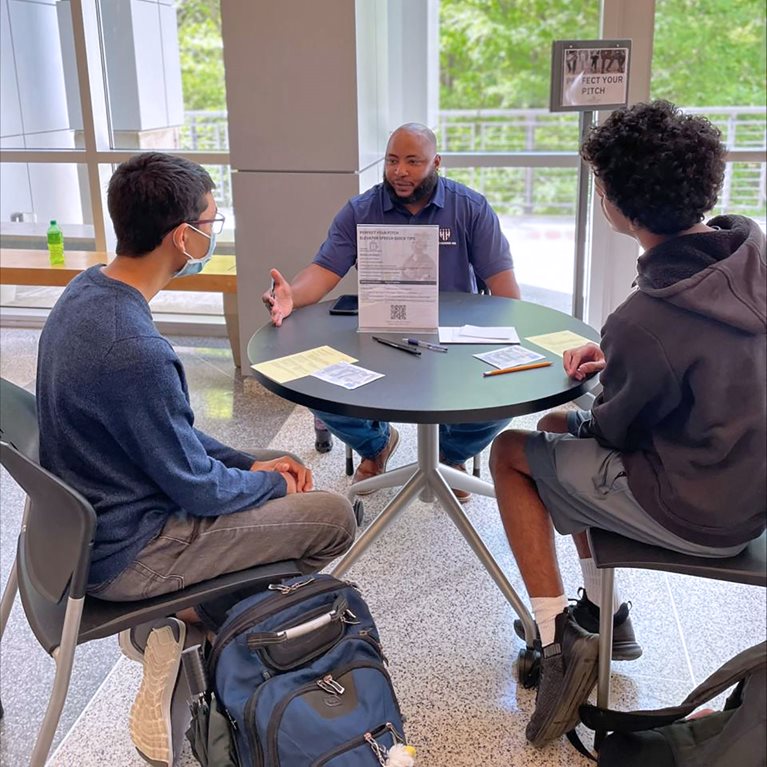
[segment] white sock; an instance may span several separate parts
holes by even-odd
[[[579,559],[584,582],[584,587],[589,600],[601,610],[602,571],[595,566],[593,558]],[[612,615],[616,614],[621,604],[617,587],[614,586],[613,593]]]
[[[555,618],[559,614],[567,607],[568,602],[564,594],[556,597],[531,597],[531,603],[533,615],[539,631],[542,645],[545,646],[553,642],[555,635]]]

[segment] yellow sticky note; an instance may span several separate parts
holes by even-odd
[[[589,339],[584,337],[570,331],[560,331],[536,336],[528,337],[526,340],[558,355],[563,356],[564,351],[580,346],[586,343],[594,343]]]
[[[250,366],[255,370],[270,378],[278,383],[283,383],[312,374],[325,367],[340,362],[346,362],[355,363],[356,359],[329,346],[321,346],[298,353]]]

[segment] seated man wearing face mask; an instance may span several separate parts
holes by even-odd
[[[314,572],[347,550],[354,538],[357,524],[347,499],[330,492],[313,492],[312,472],[294,457],[275,451],[244,452],[228,447],[195,428],[184,367],[169,341],[159,335],[148,302],[176,276],[197,274],[211,257],[223,219],[212,196],[213,183],[204,168],[188,160],[159,153],[139,154],[118,167],[109,183],[108,206],[117,238],[116,257],[106,267],[94,266],[73,279],[56,304],[40,337],[37,378],[37,394],[41,464],[83,494],[96,510],[97,526],[87,590],[102,600],[127,601],[161,595],[230,572],[281,560],[297,560],[303,572]],[[187,627],[184,622],[171,619],[131,648],[144,656],[144,681],[131,713],[131,733],[135,746],[152,764],[174,763],[168,692],[173,690]],[[197,607],[181,617],[215,630],[235,599]]]

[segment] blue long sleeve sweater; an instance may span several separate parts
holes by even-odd
[[[129,565],[172,515],[219,516],[244,510],[286,494],[286,482],[277,472],[249,471],[253,459],[195,429],[183,366],[170,344],[155,328],[147,302],[138,290],[108,277],[96,265],[72,280],[54,307],[41,335],[38,354],[37,393],[41,464],[83,494],[97,512],[97,529],[89,580],[91,587],[111,580]]]

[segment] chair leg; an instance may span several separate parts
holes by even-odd
[[[2,639],[7,623],[18,589],[18,578],[15,557],[0,602],[0,642]],[[22,517],[22,529],[26,523],[29,511],[30,502],[28,497],[26,498]]]
[[[353,453],[352,449],[349,445],[345,445],[345,461],[346,465],[345,467],[346,475],[351,477],[354,473],[354,468]]]
[[[68,691],[84,602],[84,598],[76,599],[69,598],[67,607],[60,645],[53,653],[56,669],[51,694],[43,721],[40,728],[30,761],[30,767],[44,767],[61,715]]]
[[[597,705],[601,708],[609,708],[609,693],[613,630],[613,616],[612,609],[614,585],[614,568],[604,568],[602,572],[602,581],[599,632],[598,679],[597,696]],[[594,748],[598,751],[607,733],[597,729],[594,739]]]
[[[481,457],[481,453],[479,453],[473,456],[473,468],[472,472],[473,476],[478,477],[479,479],[481,472],[481,463],[480,465]]]
[[[0,641],[2,640],[9,616],[11,610],[18,592],[18,581],[15,558],[11,567],[3,594],[0,603]],[[4,715],[4,709],[0,700],[0,720]]]
[[[601,605],[609,607],[600,609],[599,640],[598,679],[598,694],[597,703],[599,707],[607,708],[609,704],[609,692],[613,630],[613,618],[611,606],[613,601],[614,581],[614,568],[604,568],[602,572],[602,582]]]
[[[15,558],[11,567],[3,594],[0,603],[0,640],[2,640],[7,623],[18,589],[18,582]]]

